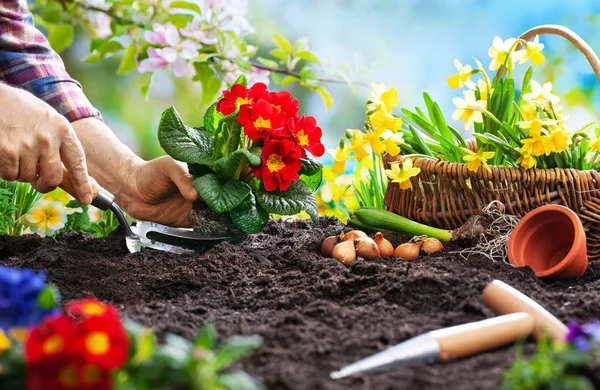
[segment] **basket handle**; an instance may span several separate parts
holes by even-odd
[[[563,37],[570,41],[577,49],[583,53],[591,66],[600,84],[600,60],[592,48],[577,34],[568,28],[560,25],[547,24],[534,27],[522,34],[519,38],[525,41],[529,41],[537,35],[558,35]]]

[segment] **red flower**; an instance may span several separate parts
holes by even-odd
[[[113,380],[110,373],[102,370],[97,366],[78,360],[64,358],[60,359],[48,359],[48,361],[28,367],[25,390],[109,390],[113,389]]]
[[[289,119],[287,124],[296,141],[301,148],[310,152],[313,156],[318,157],[323,155],[325,151],[325,146],[321,143],[322,131],[317,125],[315,118],[311,116],[304,116]],[[302,157],[306,157],[305,152]]]
[[[275,108],[280,112],[285,112],[288,119],[297,116],[299,111],[299,104],[298,100],[294,99],[292,95],[287,91],[281,91],[277,92],[269,92],[267,98],[266,98],[272,105]]]
[[[248,89],[242,84],[236,84],[232,86],[231,91],[226,90],[222,92],[224,97],[217,103],[217,110],[224,115],[229,115],[236,110],[238,104],[240,107],[248,105],[256,101],[266,95],[267,91],[267,86],[263,83],[257,83]]]
[[[273,191],[277,189],[283,191],[289,188],[292,181],[300,179],[298,173],[301,167],[300,157],[301,155],[300,151],[293,141],[282,139],[277,141],[270,140],[266,140],[262,152],[262,162],[261,166],[255,168],[253,172],[256,177],[262,180],[266,191]]]
[[[109,316],[119,319],[119,312],[114,306],[105,304],[94,298],[87,298],[85,299],[71,301],[66,305],[65,310],[66,313],[74,317],[81,318],[87,318],[97,316]]]
[[[32,328],[28,335],[25,344],[25,358],[28,365],[32,365],[44,360],[51,360],[71,354],[71,343],[76,337],[77,332],[75,321],[71,318],[64,315],[48,318],[37,326]]]
[[[83,357],[85,362],[96,365],[105,370],[111,370],[119,368],[127,361],[129,354],[129,338],[120,320],[109,316],[101,316],[84,319],[79,325],[77,338],[72,341],[74,349]]]
[[[286,118],[285,112],[280,112],[275,108],[265,99],[260,99],[252,104],[241,107],[239,115],[237,119],[240,124],[244,127],[244,132],[251,140],[255,141],[261,139],[270,134],[276,135],[283,132]]]

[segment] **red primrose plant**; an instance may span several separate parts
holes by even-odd
[[[299,116],[299,103],[288,91],[270,92],[264,83],[257,83],[248,88],[242,76],[231,89],[223,91],[223,96],[206,111],[203,127],[193,128],[185,125],[173,106],[163,113],[158,132],[159,140],[163,149],[175,159],[187,163],[194,178],[194,185],[201,199],[213,211],[220,214],[227,213],[237,228],[246,233],[255,233],[261,230],[269,218],[269,214],[292,215],[305,210],[315,223],[318,219],[318,210],[313,192],[320,186],[322,175],[322,165],[308,156],[320,157],[325,150],[321,142],[322,131],[312,116]]]

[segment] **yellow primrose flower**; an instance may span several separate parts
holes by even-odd
[[[30,229],[34,232],[44,237],[53,235],[57,231],[63,228],[67,220],[67,209],[61,202],[48,202],[41,200],[36,202],[26,217]]]
[[[470,90],[463,90],[464,98],[453,98],[453,102],[457,107],[456,111],[453,113],[452,118],[456,120],[463,120],[465,125],[465,129],[469,128],[473,122],[482,123],[483,121],[482,111],[486,109],[487,103],[485,100],[476,100],[474,92]]]
[[[399,146],[404,143],[403,134],[402,132],[394,133],[388,130],[382,134],[383,143],[385,146],[385,151],[392,156],[395,156],[399,154],[401,150]]]
[[[537,162],[536,158],[530,155],[521,155],[517,160],[516,162],[526,169],[530,169],[536,167],[537,163]]]
[[[395,117],[390,113],[385,111],[385,109],[382,105],[378,105],[374,113],[369,117],[369,121],[374,130],[374,132],[380,134],[389,129],[394,132],[400,130],[402,123],[402,119]]]
[[[400,189],[405,190],[412,187],[411,186],[410,178],[416,176],[420,173],[420,168],[413,167],[413,160],[409,158],[404,160],[401,168],[399,163],[391,163],[391,169],[386,169],[385,172],[386,176],[395,183],[399,183]]]
[[[491,172],[491,169],[486,160],[493,158],[495,156],[495,152],[486,152],[481,149],[476,153],[466,148],[461,147],[460,149],[467,154],[463,158],[463,160],[469,163],[467,167],[468,170],[474,172],[478,172],[480,166],[483,165],[485,169],[489,172]]]
[[[554,152],[560,153],[567,149],[570,143],[571,139],[568,130],[563,128],[559,128],[552,131],[549,136],[549,140],[553,147]]]
[[[375,83],[371,83],[374,92],[369,95],[369,100],[373,103],[368,106],[369,110],[375,109],[379,106],[383,106],[387,113],[391,113],[392,109],[398,106],[399,104],[398,92],[396,88],[392,88],[386,91],[386,87],[384,83],[377,84]]]
[[[600,138],[596,138],[589,141],[589,146],[594,149],[598,152],[600,153]]]
[[[530,59],[535,66],[539,66],[544,61],[545,57],[541,53],[545,45],[539,42],[539,36],[536,35],[533,41],[526,44],[524,50],[519,51],[520,55],[519,64],[522,64],[526,62]]]
[[[489,48],[488,54],[492,60],[489,67],[490,71],[495,71],[499,69],[504,63],[507,57],[508,52],[515,43],[517,39],[513,38],[510,38],[505,41],[503,41],[500,37],[496,36],[493,40],[493,45]],[[516,61],[518,55],[513,51],[507,65],[511,64]]]
[[[56,188],[56,189],[43,195],[41,199],[48,202],[59,202],[64,205],[66,205],[72,198],[68,193],[60,188]]]
[[[459,88],[463,88],[465,85],[469,88],[473,89],[475,85],[473,81],[469,80],[471,73],[472,69],[470,65],[464,65],[464,66],[460,63],[458,59],[454,59],[454,64],[458,71],[458,74],[448,77],[447,80],[448,85],[453,89]]]
[[[332,172],[338,174],[343,174],[345,171],[345,164],[349,157],[350,152],[348,149],[341,146],[337,146],[336,150],[329,149],[327,150],[334,158],[334,162],[332,168]]]
[[[531,80],[531,87],[532,91],[523,95],[523,99],[526,101],[537,101],[543,103],[550,101],[554,106],[560,101],[559,97],[551,93],[552,89],[552,83],[548,82],[541,86],[538,82]]]
[[[346,129],[346,137],[350,140],[350,145],[346,147],[349,152],[354,152],[354,158],[359,162],[369,155],[365,148],[364,134],[361,130]]]

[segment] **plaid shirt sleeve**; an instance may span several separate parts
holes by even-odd
[[[100,113],[91,104],[83,92],[81,85],[66,72],[64,64],[59,55],[52,50],[47,40],[41,32],[34,27],[32,15],[28,12],[27,0],[0,0],[0,80],[10,85],[27,90],[50,105],[71,122],[84,118],[94,117],[101,119]]]

